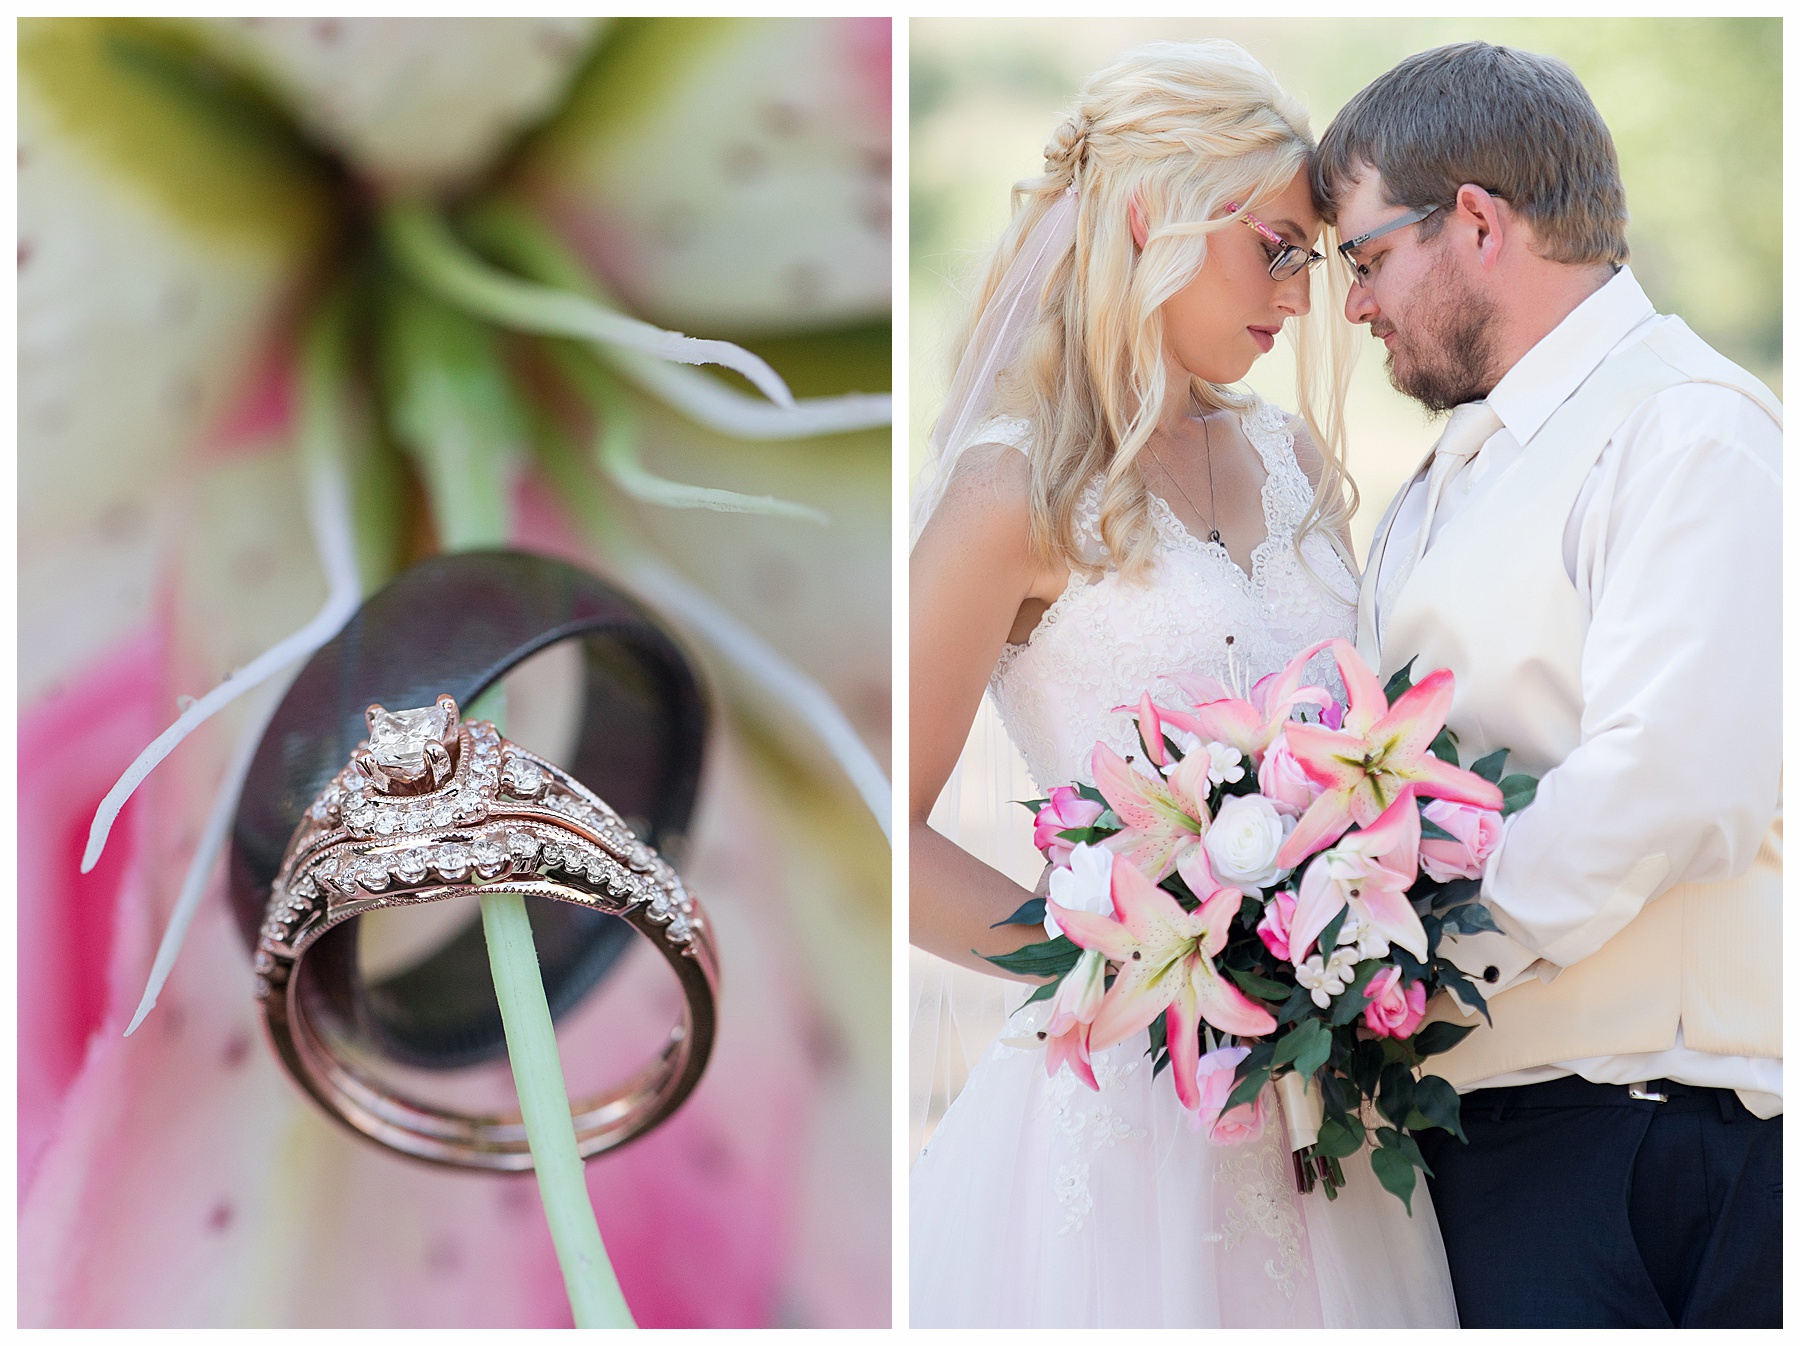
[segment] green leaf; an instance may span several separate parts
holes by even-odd
[[[1437,962],[1439,984],[1444,988],[1455,991],[1463,1004],[1473,1006],[1492,1024],[1492,1019],[1485,998],[1472,982],[1450,963]]]
[[[1061,978],[1056,981],[1046,982],[1036,988],[1023,1004],[1028,1005],[1049,999],[1055,995],[1061,984]]]
[[[1441,761],[1453,766],[1460,765],[1455,743],[1455,736],[1446,726],[1440,730],[1428,750]]]
[[[1346,904],[1320,932],[1317,942],[1317,949],[1324,958],[1329,958],[1331,951],[1335,950],[1338,935],[1350,911]]]
[[[1309,1012],[1315,1010],[1309,991],[1305,988],[1295,987],[1277,1014],[1277,1026],[1295,1022]]]
[[[1370,1153],[1371,1165],[1382,1186],[1402,1201],[1411,1216],[1410,1199],[1416,1185],[1417,1177],[1416,1170],[1408,1158],[1397,1149],[1379,1148]]]
[[[1425,1026],[1410,1040],[1414,1049],[1421,1057],[1442,1053],[1448,1051],[1474,1030],[1474,1025],[1461,1025],[1447,1021],[1438,1021]]]
[[[1021,905],[1013,914],[988,928],[994,929],[1007,925],[1042,926],[1046,911],[1046,900],[1042,897],[1032,897]]]
[[[1493,784],[1499,783],[1509,749],[1501,748],[1472,764],[1468,770]]]
[[[1536,778],[1522,774],[1515,774],[1502,780],[1499,785],[1503,798],[1502,814],[1508,816],[1526,807],[1534,800],[1538,782]]]
[[[1474,902],[1454,908],[1443,918],[1442,925],[1444,932],[1470,934],[1481,932],[1497,932],[1498,928],[1484,903]]]
[[[1083,951],[1064,935],[1051,940],[1027,945],[1010,953],[995,956],[977,955],[1007,971],[1026,976],[1043,977],[1061,977],[1074,967]]]
[[[1354,979],[1333,1001],[1329,1021],[1331,1027],[1340,1027],[1353,1021],[1368,1004],[1363,992],[1384,964],[1380,960],[1368,959],[1356,965]]]
[[[1414,1138],[1402,1130],[1382,1127],[1377,1130],[1377,1135],[1383,1147],[1397,1152],[1406,1158],[1409,1163],[1429,1176],[1435,1176],[1425,1162]]]
[[[1329,1035],[1320,1021],[1314,1017],[1305,1020],[1276,1043],[1271,1065],[1277,1067],[1296,1062],[1303,1052],[1310,1055],[1314,1040],[1322,1040],[1326,1043],[1325,1050],[1329,1051]]]
[[[1377,1101],[1380,1111],[1397,1126],[1401,1125],[1412,1108],[1415,1084],[1411,1072],[1404,1064],[1393,1062],[1385,1066],[1381,1072],[1379,1093]]]
[[[1456,841],[1454,835],[1435,822],[1421,814],[1421,839],[1434,839]]]
[[[1320,1127],[1317,1146],[1320,1153],[1332,1158],[1344,1158],[1356,1152],[1364,1143],[1365,1133],[1362,1123],[1355,1116],[1348,1116],[1341,1122],[1328,1118]]]
[[[1154,1019],[1149,1027],[1148,1034],[1150,1042],[1150,1051],[1153,1056],[1167,1053],[1167,1024],[1166,1011]]]
[[[1229,1111],[1234,1108],[1253,1101],[1267,1082],[1271,1073],[1267,1067],[1257,1067],[1248,1075],[1240,1078],[1228,1097],[1222,1111]]]
[[[1294,1059],[1294,1071],[1309,1080],[1329,1059],[1333,1043],[1332,1035],[1321,1027],[1319,1032],[1309,1039]],[[1318,1025],[1318,1020],[1311,1020],[1313,1024]]]
[[[1384,689],[1384,694],[1390,705],[1412,687],[1411,670],[1417,659],[1416,655],[1390,677]]]
[[[1284,984],[1247,971],[1227,966],[1226,971],[1239,986],[1250,995],[1271,1003],[1282,1003],[1294,988]]]
[[[1079,797],[1092,802],[1100,803],[1109,807],[1108,802],[1098,789],[1092,785],[1082,784],[1077,784],[1075,788]]]
[[[1460,1097],[1446,1079],[1433,1075],[1425,1075],[1415,1083],[1413,1105],[1416,1112],[1423,1115],[1430,1125],[1449,1131],[1466,1144],[1467,1140],[1460,1119]]]
[[[1029,810],[1034,816],[1051,802],[1047,797],[1033,800],[1017,801],[1011,801]]]
[[[1090,845],[1096,844],[1113,834],[1118,829],[1102,827],[1097,823],[1093,826],[1066,829],[1057,833],[1058,838],[1074,843],[1086,843]]]

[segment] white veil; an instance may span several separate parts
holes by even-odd
[[[1063,192],[1033,227],[975,322],[930,436],[931,455],[913,494],[911,536],[914,543],[942,497],[960,454],[976,442],[990,419],[997,379],[1018,356],[1027,329],[1039,311],[1050,276],[1075,242],[1078,199],[1073,185]],[[1027,990],[1022,983],[973,973],[915,948],[910,957],[909,1110],[913,1154],[919,1149]],[[1043,860],[1031,846],[1029,820],[1016,803],[1035,792],[1023,762],[1007,738],[990,700],[983,699],[958,762],[931,814],[931,825],[943,836],[1028,888],[1036,879]]]
[[[914,543],[942,497],[957,460],[989,418],[997,379],[1018,355],[1028,324],[1038,313],[1049,276],[1074,243],[1079,201],[1072,185],[1061,194],[1030,231],[977,320],[948,388],[943,406],[930,434],[931,455],[914,490],[911,536]]]

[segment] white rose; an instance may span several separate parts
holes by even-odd
[[[1049,897],[1056,904],[1067,909],[1094,913],[1111,917],[1114,911],[1110,890],[1114,853],[1106,847],[1077,842],[1071,851],[1069,866],[1055,869],[1050,876]],[[1048,937],[1054,939],[1064,933],[1047,906],[1043,924]]]
[[[1295,818],[1284,816],[1270,801],[1258,795],[1227,796],[1207,832],[1203,841],[1214,875],[1222,885],[1236,887],[1253,896],[1261,896],[1262,889],[1270,887],[1290,871],[1276,865],[1276,856],[1297,822]]]

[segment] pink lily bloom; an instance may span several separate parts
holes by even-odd
[[[1406,1038],[1412,1034],[1424,1017],[1427,997],[1426,986],[1421,982],[1402,985],[1400,968],[1391,965],[1378,972],[1363,992],[1368,1004],[1364,1011],[1365,1027],[1376,1037]]]
[[[1105,958],[1100,952],[1088,950],[1059,987],[1052,1001],[1050,1017],[1046,1026],[1046,1070],[1053,1079],[1065,1063],[1074,1075],[1090,1088],[1098,1091],[1099,1086],[1093,1072],[1090,1057],[1090,1031],[1104,998]]]
[[[1305,665],[1331,642],[1318,642],[1296,655],[1279,673],[1268,675],[1253,685],[1248,699],[1231,696],[1215,679],[1189,674],[1174,679],[1195,702],[1193,713],[1163,710],[1160,714],[1165,721],[1206,741],[1222,742],[1231,746],[1258,765],[1272,740],[1281,732],[1292,710],[1300,704],[1328,705],[1332,698],[1322,689],[1301,684]]]
[[[1198,1029],[1202,1019],[1225,1032],[1249,1035],[1267,1033],[1276,1026],[1273,1017],[1218,975],[1212,960],[1222,951],[1243,894],[1232,888],[1218,888],[1191,914],[1129,863],[1113,867],[1113,903],[1119,919],[1049,905],[1070,940],[1117,963],[1120,970],[1091,1027],[1088,1046],[1099,1051],[1149,1027],[1159,1014],[1167,1010],[1167,1040],[1178,1099],[1190,1112],[1200,1107]],[[1192,867],[1204,872],[1203,851]]]
[[[1405,893],[1417,879],[1418,850],[1421,831],[1418,810],[1410,790],[1405,790],[1370,826],[1347,836],[1319,857],[1304,872],[1288,934],[1288,944],[1296,962],[1305,956],[1317,937],[1346,905],[1363,925],[1422,959],[1428,955],[1425,932]]]
[[[1048,800],[1035,817],[1033,843],[1053,866],[1066,868],[1075,843],[1059,837],[1062,831],[1090,827],[1105,811],[1102,805],[1081,796],[1073,787],[1063,786],[1051,790]]]
[[[1090,762],[1097,787],[1125,827],[1105,842],[1107,847],[1149,876],[1150,883],[1161,883],[1183,853],[1199,845],[1211,817],[1206,804],[1208,755],[1200,752],[1184,758],[1165,783],[1134,770],[1128,762],[1103,744],[1096,745]]]
[[[1440,761],[1428,751],[1448,716],[1454,693],[1454,677],[1448,669],[1435,670],[1389,706],[1379,682],[1349,642],[1340,639],[1330,642],[1349,699],[1341,732],[1303,722],[1284,725],[1289,750],[1324,791],[1310,806],[1277,858],[1287,868],[1338,840],[1353,822],[1366,828],[1410,786],[1412,793],[1498,811],[1503,802],[1499,788],[1475,774]]]

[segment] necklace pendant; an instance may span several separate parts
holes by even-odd
[[[1208,542],[1216,544],[1221,543],[1221,535],[1215,527],[1208,535]]]

